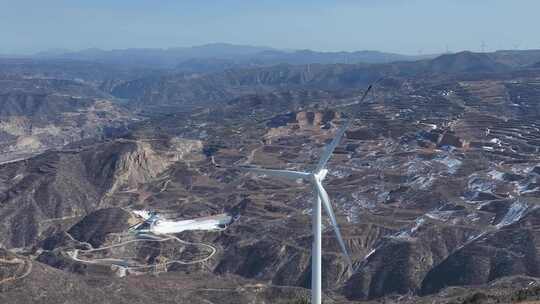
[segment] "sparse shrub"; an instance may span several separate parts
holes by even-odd
[[[291,302],[286,302],[286,304],[310,304],[310,299],[307,297],[299,297],[299,298],[289,301]]]
[[[540,287],[535,287],[531,288],[523,289],[519,290],[513,294],[512,299],[514,301],[521,301],[540,298]]]
[[[465,299],[462,303],[465,304],[477,304],[484,303],[488,298],[489,297],[485,294],[480,292],[477,292],[470,296]]]

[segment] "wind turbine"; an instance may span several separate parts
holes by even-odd
[[[301,179],[311,183],[317,199],[313,201],[312,214],[312,227],[313,233],[312,256],[311,299],[312,304],[321,304],[322,283],[321,260],[322,255],[321,248],[322,233],[321,232],[321,201],[329,217],[338,242],[351,270],[353,270],[352,261],[345,245],[332,208],[329,197],[322,184],[328,172],[326,165],[336,147],[339,143],[350,123],[349,120],[341,126],[333,140],[325,149],[323,154],[318,163],[317,167],[312,172],[303,172],[287,170],[283,170],[265,169],[249,167],[239,167],[241,169],[256,173],[279,178],[294,180]]]

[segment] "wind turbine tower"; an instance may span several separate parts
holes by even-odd
[[[311,304],[321,304],[322,296],[322,273],[321,269],[322,255],[322,233],[321,229],[322,225],[322,206],[324,206],[325,210],[329,217],[338,242],[349,266],[350,270],[353,270],[352,261],[345,245],[332,208],[329,197],[322,184],[328,172],[326,165],[331,157],[333,152],[339,143],[350,123],[348,120],[339,129],[336,135],[332,141],[325,149],[323,154],[314,170],[310,172],[304,172],[285,170],[264,169],[249,167],[239,167],[241,169],[260,174],[284,179],[297,180],[301,179],[311,184],[317,199],[313,200],[312,213],[312,231],[313,235],[311,268],[312,272],[311,283]]]

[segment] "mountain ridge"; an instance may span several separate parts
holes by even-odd
[[[307,50],[282,50],[268,47],[264,47],[223,43],[212,43],[203,45],[188,47],[154,48],[133,48],[106,50],[94,48],[77,51],[61,51],[41,52],[29,57],[45,59],[71,59],[86,60],[107,63],[119,63],[133,65],[156,65],[167,68],[182,67],[192,60],[224,60],[230,65],[240,66],[257,65],[270,65],[280,63],[298,64],[315,63],[380,63],[394,61],[405,61],[422,59],[431,57],[430,55],[420,56],[406,55],[368,50],[345,52],[347,51],[326,52]]]

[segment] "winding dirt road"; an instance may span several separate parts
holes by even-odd
[[[182,240],[175,236],[171,235],[161,235],[149,234],[144,238],[139,238],[103,247],[84,250],[76,250],[68,252],[68,255],[74,260],[82,263],[104,265],[115,265],[123,268],[126,270],[139,270],[160,267],[166,271],[167,266],[174,264],[190,265],[200,263],[207,261],[213,257],[217,251],[215,247],[211,245],[203,243],[195,243]],[[131,243],[142,242],[162,242],[169,241],[173,240],[185,245],[203,247],[209,249],[210,253],[203,258],[191,261],[171,260],[163,263],[148,265],[141,265],[131,266],[129,261],[122,259],[109,258],[101,259],[86,260],[79,257],[79,253],[91,253],[124,246]]]
[[[24,278],[28,276],[32,271],[32,262],[28,260],[25,260],[17,258],[11,259],[9,260],[0,258],[0,265],[4,264],[11,265],[21,265],[25,269],[24,273],[18,276],[14,276],[5,278],[1,280],[0,279],[0,284],[2,284],[19,280]]]

